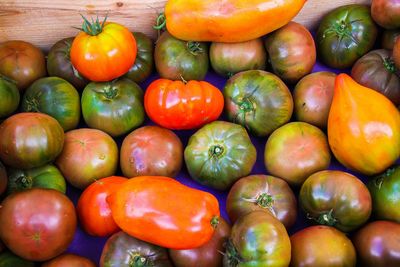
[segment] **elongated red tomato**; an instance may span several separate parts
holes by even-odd
[[[114,220],[119,227],[125,232],[134,237],[153,244],[168,248],[177,249],[190,249],[200,247],[210,240],[214,232],[220,214],[218,200],[210,193],[188,187],[171,178],[159,176],[141,176],[129,180],[107,198],[107,201],[110,205]]]
[[[209,83],[204,81],[190,81],[186,83],[179,81],[173,81],[165,79],[158,79],[149,85],[146,91],[144,99],[145,109],[147,114],[152,121],[166,128],[177,130],[195,129],[202,126],[217,119],[220,115],[224,106],[224,99],[220,90]]]

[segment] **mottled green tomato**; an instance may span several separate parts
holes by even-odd
[[[5,118],[12,114],[18,108],[20,101],[20,94],[18,89],[15,83],[14,83],[8,79],[0,75],[0,118]]]
[[[338,7],[325,15],[320,24],[316,36],[316,41],[318,56],[325,64],[333,68],[342,69],[347,68],[352,66],[356,60],[372,49],[376,39],[378,31],[377,27],[372,19],[369,5],[352,4]]]
[[[7,172],[5,167],[0,160],[0,196],[6,191],[8,182],[8,177]],[[1,249],[0,251],[1,253]]]
[[[251,70],[249,71],[241,72],[230,78],[225,86],[223,94],[224,94],[225,110],[229,121],[242,125],[251,133],[257,136],[266,136],[270,134],[276,129],[289,121],[292,115],[293,109],[293,101],[292,96],[288,88],[279,77],[271,73],[257,70]]]
[[[383,49],[392,50],[393,50],[396,40],[400,34],[400,29],[396,29],[394,30],[384,30],[382,34],[381,41],[381,46]]]
[[[389,169],[384,173],[380,175],[375,177],[367,183],[368,188],[371,194],[372,200],[373,215],[377,219],[397,221],[396,222],[400,223],[400,166],[396,166]]]
[[[119,80],[114,80],[110,82],[104,82],[98,83],[92,82],[86,86],[82,94],[82,113],[85,121],[89,127],[101,130],[109,134],[114,137],[125,134],[141,125],[144,120],[145,113],[143,105],[143,90],[134,82],[126,78]]]
[[[14,168],[9,169],[8,174],[9,177],[7,189],[7,194],[9,194],[20,191],[27,190],[31,188],[35,188],[54,189],[64,193],[66,192],[66,183],[64,178],[59,170],[53,164],[49,164],[43,166],[27,170],[13,169]]]
[[[356,254],[355,249],[351,241],[343,233],[332,227],[326,226],[312,226],[301,230],[290,237],[292,249],[292,254],[290,267],[354,267],[356,266]]]
[[[314,173],[328,168],[331,158],[329,147],[326,135],[318,128],[310,124],[302,122],[291,122],[281,127],[272,133],[266,143],[264,155],[264,161],[266,168],[270,174],[283,179],[291,185],[299,186],[305,181],[308,176]]]
[[[228,122],[222,121],[215,121],[204,126],[192,135],[184,152],[184,157],[187,168],[191,177],[198,182],[213,188],[221,190],[226,190],[237,180],[241,177],[248,175],[251,171],[255,163],[257,155],[256,149],[252,143],[246,131],[242,126]]]
[[[0,254],[0,267],[33,267],[36,265],[31,261],[29,261],[21,258],[9,251],[5,251]]]
[[[299,199],[300,205],[307,215],[307,218],[311,219],[320,224],[332,226],[344,232],[348,232],[356,229],[365,223],[369,219],[372,208],[371,196],[367,188],[361,180],[346,172],[326,170],[318,172],[312,175],[305,181],[300,190]]]
[[[153,54],[154,46],[153,41],[147,36],[143,33],[139,32],[134,32],[133,34],[135,38],[137,47],[137,54],[134,65],[130,69],[130,70],[123,76],[137,83],[143,82],[145,80],[150,76],[153,70],[154,64]]]
[[[224,256],[223,267],[285,267],[289,266],[291,255],[291,246],[288,234],[282,223],[270,214],[262,211],[254,211],[240,218],[233,226],[230,238],[226,246],[226,252]]]
[[[62,78],[54,77],[45,77],[47,78],[42,78],[34,82],[26,91],[23,97],[21,107],[24,112],[38,112],[48,114],[57,120],[63,128],[66,131],[77,128],[80,118],[80,99],[77,90],[68,82]]]
[[[280,221],[284,224],[286,228],[290,228],[295,223],[297,215],[297,203],[295,195],[286,182],[282,179],[271,176],[263,175],[251,175],[240,179],[232,186],[227,197],[226,208],[228,214],[231,221],[234,222],[239,218],[253,211],[261,211],[268,212],[275,216]]]
[[[186,41],[180,40],[174,37],[166,31],[159,37],[156,43],[154,57],[156,69],[162,78],[173,80],[181,80],[182,78],[187,81],[192,80],[203,80],[208,70],[209,65],[208,48],[207,44],[205,43]]]
[[[210,61],[212,66],[216,73],[225,77],[229,77],[239,72],[249,70],[264,70],[266,66],[267,55],[261,38],[239,43],[219,43],[215,42],[210,45]]]

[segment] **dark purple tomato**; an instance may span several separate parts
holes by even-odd
[[[372,0],[371,9],[371,15],[375,22],[381,26],[386,29],[395,29],[400,27],[400,2],[397,0]]]
[[[394,29],[396,30],[384,30],[382,34],[381,41],[381,45],[383,49],[392,50],[393,50],[395,42],[400,34],[400,30],[398,29]]]
[[[96,265],[90,260],[84,257],[73,254],[66,253],[59,256],[49,261],[48,261],[41,265],[41,267],[96,267]]]

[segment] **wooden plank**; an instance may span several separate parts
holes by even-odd
[[[77,31],[73,26],[79,27],[81,23],[81,18],[79,14],[95,16],[97,13],[102,19],[107,13],[111,21],[119,22],[127,26],[132,31],[141,31],[147,34],[153,38],[156,38],[156,32],[152,29],[156,16],[162,11],[166,1],[164,0],[118,0],[116,1],[108,0],[37,0],[33,1],[23,0],[0,0],[0,41],[13,40],[18,39],[30,42],[46,50],[58,40],[67,37],[76,35]],[[323,14],[332,9],[341,5],[353,3],[360,3],[369,4],[371,0],[308,0],[305,6],[295,20],[311,28],[315,26]]]

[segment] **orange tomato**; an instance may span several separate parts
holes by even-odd
[[[106,199],[110,205],[113,217],[118,226],[125,232],[134,237],[147,242],[163,247],[175,249],[190,249],[200,247],[209,241],[213,234],[220,215],[218,200],[210,193],[188,187],[171,178],[159,176],[140,176],[142,177],[131,178]]]
[[[400,154],[400,113],[391,101],[381,94],[373,90],[359,84],[346,74],[339,74],[336,79],[333,100],[328,119],[328,137],[330,146],[335,156],[344,166],[367,175],[374,175],[382,172],[394,163],[398,158]]]
[[[177,38],[188,41],[238,42],[248,41],[260,37],[277,29],[285,25],[296,16],[303,6],[306,0],[255,0],[251,1],[247,0],[204,0],[200,1],[196,0],[169,0],[166,5],[165,10],[166,27],[171,34]]]

